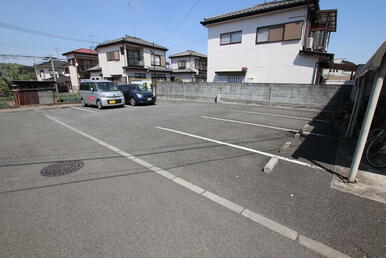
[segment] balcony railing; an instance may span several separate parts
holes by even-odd
[[[144,65],[143,60],[139,59],[130,59],[129,57],[128,62],[128,66],[134,66],[143,67]]]

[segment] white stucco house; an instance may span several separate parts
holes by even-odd
[[[71,85],[69,69],[68,63],[66,61],[56,60],[51,61],[46,61],[39,64],[34,65],[36,78],[39,81],[56,81],[56,86],[60,92],[67,92],[72,90]],[[54,77],[55,74],[55,79]]]
[[[260,4],[241,10],[204,19],[201,24],[208,28],[208,82],[245,82],[268,83],[319,83],[321,76],[320,64],[333,60],[333,54],[326,52],[331,32],[336,32],[336,24],[337,10],[320,10],[319,0],[283,0]]]
[[[36,74],[36,77],[38,81],[49,80],[54,80],[53,75],[54,73],[51,71],[53,71],[52,67],[54,67],[55,74],[55,75],[57,79],[60,77],[65,76],[69,77],[68,63],[64,61],[57,60],[53,60],[51,64],[51,61],[46,61],[39,64],[34,65]]]
[[[160,81],[170,81],[171,69],[166,67],[166,53],[168,49],[165,47],[139,38],[125,35],[127,36],[102,43],[95,48],[98,54],[99,65],[101,77],[119,83],[124,83],[136,81],[149,83],[153,80]]]
[[[207,72],[207,56],[198,52],[191,50],[187,50],[182,52],[171,55],[169,57],[171,61],[171,68],[173,71],[172,80],[184,82],[206,82]]]

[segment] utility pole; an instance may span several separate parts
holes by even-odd
[[[53,72],[53,76],[55,83],[56,93],[59,93],[58,88],[55,71],[54,66],[53,58],[51,54],[50,56],[51,66]]]
[[[152,78],[152,85],[155,86],[151,88],[155,88],[153,90],[153,94],[156,95],[156,86],[155,71],[156,67],[155,69],[155,53],[154,51],[155,47],[154,49],[155,45],[153,41],[152,43],[153,43],[152,55],[151,59],[153,60],[151,60],[153,63],[154,77],[154,81]]]
[[[33,64],[35,72],[36,80],[38,80],[39,75],[37,70],[36,67],[36,63],[34,62]]]

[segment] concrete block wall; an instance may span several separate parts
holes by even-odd
[[[323,85],[301,84],[282,84],[260,83],[176,83],[166,82],[157,84],[157,96],[161,99],[181,99],[223,103],[231,102],[236,103],[261,104],[274,105],[283,105],[333,110],[344,103],[350,95],[352,86],[348,85]]]

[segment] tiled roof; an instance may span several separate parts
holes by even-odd
[[[181,57],[188,56],[196,56],[198,57],[207,58],[207,56],[198,52],[191,50],[187,50],[185,51],[171,55],[170,54],[169,58]]]
[[[200,23],[205,26],[209,24],[245,17],[257,14],[269,12],[282,9],[294,7],[304,5],[310,4],[314,6],[319,11],[319,0],[283,0],[281,1],[274,1],[256,5],[252,7],[232,12],[216,16],[206,18]]]
[[[62,54],[65,55],[72,53],[77,53],[84,54],[97,55],[97,52],[91,49],[80,48],[75,50],[73,50]]]
[[[99,44],[96,48],[96,49],[100,47],[118,44],[123,43],[130,43],[143,46],[152,47],[153,47],[167,51],[168,49],[165,47],[158,44],[154,44],[151,42],[144,40],[140,38],[130,36],[126,36],[124,37],[108,41],[103,42]]]
[[[56,68],[60,67],[58,68],[66,68],[68,65],[69,64],[65,61],[53,60],[54,67]],[[51,61],[48,61],[35,65],[37,68],[48,68],[46,67],[50,68],[52,67],[51,65]]]

